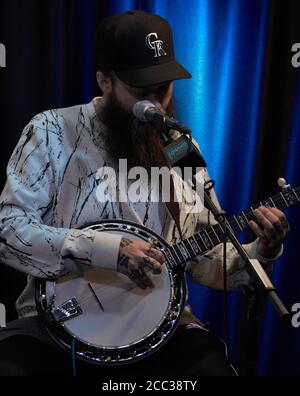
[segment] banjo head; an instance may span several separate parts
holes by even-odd
[[[37,287],[37,301],[38,309],[47,320],[47,328],[50,336],[62,347],[70,352],[75,339],[76,354],[79,358],[95,364],[112,365],[129,363],[143,358],[154,352],[159,348],[171,337],[179,322],[186,298],[186,288],[184,276],[166,262],[163,265],[161,274],[155,275],[148,273],[154,284],[154,288],[141,289],[127,277],[119,272],[98,268],[94,268],[85,272],[82,276],[68,276],[60,278],[58,282],[51,282],[39,280]],[[170,247],[163,239],[145,227],[125,221],[102,221],[83,228],[86,230],[91,229],[101,232],[109,232],[123,236],[130,239],[156,243],[159,249],[163,250]]]

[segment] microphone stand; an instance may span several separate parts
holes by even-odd
[[[204,198],[206,207],[212,212],[217,222],[219,223],[223,230],[226,229],[227,238],[228,238],[241,256],[245,263],[245,268],[253,281],[255,285],[256,285],[261,289],[271,302],[281,319],[289,318],[290,313],[286,308],[276,293],[275,288],[265,271],[260,263],[257,259],[251,259],[241,243],[238,240],[224,212],[219,210],[211,199],[207,191],[204,191]]]
[[[221,227],[224,233],[224,252],[223,261],[224,291],[227,292],[227,279],[226,270],[227,266],[226,247],[227,239],[231,242],[245,263],[245,268],[251,279],[255,289],[251,286],[241,288],[247,299],[248,319],[250,322],[249,338],[247,356],[248,360],[247,372],[251,375],[255,375],[255,363],[257,359],[258,347],[258,329],[259,317],[263,300],[266,296],[270,301],[281,319],[289,320],[290,314],[276,293],[275,288],[258,259],[252,259],[237,238],[224,211],[218,209],[210,197],[208,191],[211,187],[204,190],[204,203],[207,209],[210,210],[214,217]],[[191,133],[188,129],[188,133],[185,131],[180,131],[182,136],[171,142],[163,149],[166,157],[172,166],[179,163],[182,166],[200,167],[206,167],[206,163],[198,149],[193,144],[191,138]],[[228,323],[227,316],[228,314],[227,293],[224,301],[225,309],[226,336],[228,341]],[[193,177],[194,182],[195,184],[195,177]]]
[[[224,243],[229,239],[245,263],[245,268],[253,281],[265,294],[269,299],[280,317],[281,318],[287,318],[290,314],[276,293],[275,288],[271,281],[258,260],[256,259],[251,259],[247,252],[237,238],[226,216],[225,212],[218,209],[210,197],[208,190],[204,189],[204,204],[212,213],[215,219],[220,225],[222,229],[225,233],[224,238]],[[200,152],[191,141],[191,131],[187,129],[183,134],[181,131],[181,137],[169,143],[164,149],[165,156],[172,166],[179,163],[182,166],[192,166],[194,170],[197,167],[206,167],[206,163]]]
[[[255,376],[256,372],[256,364],[258,355],[259,333],[259,323],[265,297],[269,299],[281,319],[283,319],[287,322],[290,318],[290,314],[276,293],[275,288],[259,261],[256,259],[251,259],[241,243],[238,240],[226,216],[225,212],[219,210],[211,199],[206,189],[204,195],[205,206],[212,212],[216,220],[225,231],[224,236],[224,289],[226,294],[226,239],[230,240],[233,245],[241,256],[245,263],[245,269],[251,278],[254,287],[243,287],[242,290],[247,300],[247,328],[248,332],[247,339],[247,347],[246,354],[247,358],[246,369],[246,375],[251,376]],[[227,299],[225,296],[225,320],[227,341],[229,341],[228,336],[227,303]]]

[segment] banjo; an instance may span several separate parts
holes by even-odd
[[[136,223],[120,220],[105,220],[83,227],[84,231],[91,229],[100,232],[109,232],[134,240],[139,240],[153,243],[164,253],[165,261],[160,275],[148,274],[154,284],[155,288],[140,289],[127,277],[119,272],[98,268],[91,269],[80,275],[68,275],[55,281],[37,279],[36,298],[38,312],[45,320],[48,333],[58,345],[84,361],[100,365],[117,365],[129,363],[142,359],[156,351],[169,340],[179,324],[186,301],[187,293],[184,266],[187,261],[204,253],[223,241],[223,230],[219,224],[207,227],[188,238],[172,246],[150,229]],[[229,222],[235,234],[242,231],[248,226],[248,222],[254,218],[253,210],[260,206],[275,207],[281,210],[300,202],[300,186],[294,189],[288,185],[282,188],[280,193],[234,216]]]

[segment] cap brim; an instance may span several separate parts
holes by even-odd
[[[172,61],[167,63],[136,70],[116,71],[115,72],[119,79],[129,85],[137,87],[144,87],[159,84],[165,82],[174,80],[191,78],[192,76],[188,71],[175,61]]]

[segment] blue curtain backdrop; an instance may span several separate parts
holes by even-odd
[[[18,107],[20,114],[14,122],[14,137],[9,137],[11,122],[6,121],[6,140],[4,159],[8,158],[24,125],[33,114],[49,107],[64,106],[90,101],[95,94],[93,36],[96,25],[102,17],[131,9],[141,9],[159,14],[167,19],[173,28],[177,59],[192,73],[193,79],[175,82],[177,116],[191,128],[208,164],[211,177],[216,181],[216,190],[220,201],[228,214],[233,214],[276,192],[277,176],[284,176],[292,186],[300,185],[300,169],[298,163],[300,152],[300,70],[291,67],[292,44],[300,41],[300,9],[296,1],[248,0],[152,0],[146,1],[112,0],[108,1],[84,0],[65,1],[53,0],[48,8],[37,1],[11,2],[2,8],[0,41],[6,40],[8,49],[7,60],[9,65],[2,75],[6,103],[1,109],[9,114]],[[271,305],[267,302],[261,316],[257,370],[257,375],[300,375],[300,328],[294,328],[290,324],[283,324]],[[289,309],[300,300],[300,264],[298,248],[300,229],[300,209],[295,207],[286,211],[291,227],[282,258],[277,261],[271,276],[279,295]],[[243,372],[249,342],[245,301],[236,293],[231,291],[229,301],[229,342],[232,358]],[[213,333],[224,337],[223,294],[189,282],[190,288],[190,302],[194,310],[204,322],[210,322]],[[13,30],[17,28],[21,31],[17,39]],[[15,89],[14,93],[8,86],[13,80]],[[246,241],[248,237],[242,236],[240,241]]]

